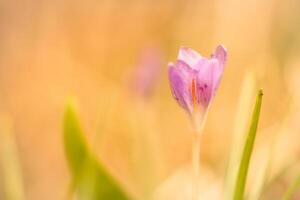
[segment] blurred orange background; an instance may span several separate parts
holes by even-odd
[[[271,156],[272,162],[268,175],[271,188],[263,193],[266,199],[275,199],[286,188],[292,177],[299,174],[286,174],[274,183],[271,179],[291,165],[296,166],[300,151],[299,139],[300,73],[300,1],[294,0],[281,1],[277,0],[254,1],[222,0],[167,0],[159,1],[139,0],[65,1],[1,0],[0,5],[0,99],[0,126],[3,131],[8,125],[7,118],[13,125],[10,131],[15,139],[24,190],[25,199],[36,200],[63,199],[68,187],[70,177],[65,159],[62,137],[62,118],[67,97],[74,96],[77,101],[80,119],[91,146],[99,157],[130,192],[138,195],[153,191],[177,170],[190,162],[191,146],[191,131],[188,117],[172,98],[168,83],[167,70],[167,61],[175,61],[177,52],[180,46],[189,46],[199,51],[203,56],[208,56],[218,44],[223,44],[228,49],[228,63],[219,89],[210,111],[202,139],[201,156],[202,163],[219,181],[224,178],[234,133],[245,132],[257,89],[263,86],[265,93],[256,146],[250,172],[255,175],[266,158]],[[159,77],[151,95],[144,97],[135,93],[130,85],[143,53],[146,49],[154,49],[159,52],[161,61]],[[4,199],[4,185],[6,174],[3,166],[0,171],[0,199]],[[253,176],[250,176],[248,191],[252,190]],[[273,151],[265,156],[265,149]],[[292,173],[296,170],[287,170]]]

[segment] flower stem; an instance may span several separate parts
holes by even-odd
[[[200,134],[199,132],[195,132],[193,139],[192,155],[193,173],[193,185],[192,196],[192,200],[197,200],[198,198],[199,183],[200,167]]]
[[[207,116],[206,112],[202,113],[203,112],[195,112],[192,118],[193,127],[194,129],[193,136],[192,155],[193,176],[192,198],[192,200],[198,200],[199,194],[199,190],[200,170],[200,151],[201,137],[206,120]]]

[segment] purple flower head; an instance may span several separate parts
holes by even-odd
[[[161,49],[155,46],[151,46],[151,47],[146,48],[142,51],[138,61],[137,67],[135,70],[132,84],[132,88],[135,94],[138,96],[146,98],[150,97],[154,92],[154,90],[159,80],[161,73],[161,68],[163,61],[163,57]]]
[[[197,114],[198,115],[204,116],[214,96],[220,82],[221,77],[223,73],[227,58],[227,50],[222,46],[220,44],[210,58],[203,57],[195,51],[193,49],[184,47],[180,48],[177,60],[175,64],[171,63],[169,65],[169,79],[172,93],[178,104],[182,107],[192,116]]]

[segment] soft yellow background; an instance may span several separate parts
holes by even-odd
[[[189,164],[191,151],[191,129],[187,116],[172,98],[169,88],[167,74],[167,61],[175,61],[178,49],[181,45],[192,47],[205,56],[209,56],[218,43],[225,45],[228,51],[228,63],[219,89],[210,111],[202,139],[201,158],[203,167],[220,183],[224,177],[234,133],[244,132],[254,101],[256,90],[262,86],[265,92],[261,118],[251,173],[248,189],[250,192],[258,171],[269,156],[268,150],[272,149],[272,163],[267,176],[271,178],[288,165],[296,163],[299,158],[300,107],[300,2],[296,0],[255,0],[251,1],[229,0],[164,0],[160,1],[140,0],[127,1],[121,0],[83,1],[63,0],[42,1],[30,0],[0,0],[0,101],[1,127],[9,126],[7,120],[13,123],[11,132],[16,144],[23,179],[25,198],[32,200],[42,200],[64,199],[69,183],[69,175],[64,155],[62,139],[62,120],[65,102],[69,96],[75,96],[82,124],[91,146],[112,172],[130,192],[138,196],[158,187],[178,170]],[[155,44],[165,54],[160,78],[153,96],[147,99],[134,96],[129,89],[130,75],[135,69],[141,50]],[[265,192],[266,199],[277,199],[300,170],[288,170],[291,174],[286,175],[273,183],[272,188]],[[4,185],[5,174],[2,163],[0,178],[0,186]],[[0,199],[4,199],[4,189],[0,188]]]

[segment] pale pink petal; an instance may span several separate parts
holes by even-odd
[[[181,47],[179,51],[178,58],[178,60],[185,61],[183,62],[187,63],[192,69],[194,65],[202,58],[200,54],[193,50],[193,49],[185,47]]]

